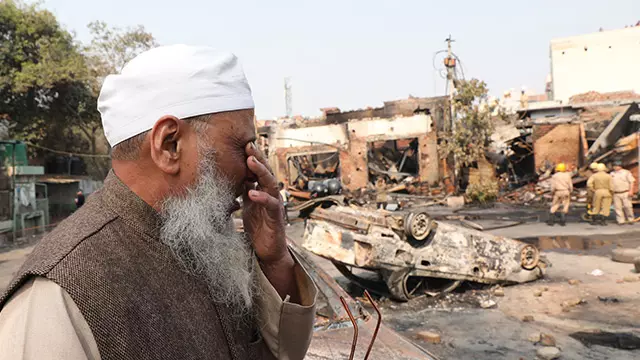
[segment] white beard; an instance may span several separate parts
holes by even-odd
[[[247,315],[252,313],[253,298],[255,291],[255,275],[253,263],[253,253],[251,247],[243,234],[236,231],[233,221],[228,212],[234,200],[231,184],[218,173],[212,157],[204,155],[200,165],[197,183],[186,190],[186,194],[169,196],[164,202],[162,208],[163,225],[161,231],[161,239],[171,250],[188,272],[204,279],[210,288],[210,296],[214,302],[227,305],[234,315]]]

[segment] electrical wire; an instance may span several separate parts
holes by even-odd
[[[452,51],[452,54],[460,66],[459,67],[462,79],[465,80],[464,70],[463,69],[463,65],[461,61],[458,56],[454,53]]]
[[[53,149],[37,145],[27,141],[22,141],[32,147],[33,147],[54,153],[63,155],[76,156],[86,157],[101,158],[110,158],[110,155],[98,154],[91,154],[79,153],[63,151]]]
[[[435,71],[437,71],[440,75],[440,76],[444,78],[442,75],[442,68],[436,66],[436,58],[438,54],[443,53],[445,53],[449,50],[439,50],[433,54],[432,60],[432,64]]]
[[[440,67],[436,66],[436,61],[437,55],[443,53],[445,53],[449,50],[439,50],[433,54],[432,61],[432,65],[434,69],[434,70],[438,72],[442,78],[446,78],[446,76],[443,76],[442,70],[444,70]],[[453,52],[452,51],[452,55],[460,66],[455,67],[460,70],[460,74],[462,79],[465,80],[465,76],[462,62],[459,57],[458,55]]]

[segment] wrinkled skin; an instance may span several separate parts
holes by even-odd
[[[218,171],[232,184],[235,197],[244,196],[243,221],[264,274],[282,298],[290,296],[292,302],[298,302],[299,295],[294,275],[295,263],[287,248],[284,228],[283,207],[277,187],[277,182],[265,158],[254,145],[256,137],[253,109],[212,114],[203,133],[199,135],[189,121],[167,115],[158,120],[148,134],[140,150],[140,158],[132,161],[114,160],[112,164],[115,172],[127,186],[145,201],[159,210],[165,196],[185,191],[198,180],[199,147],[213,150]],[[239,209],[238,204],[229,204],[229,214]]]

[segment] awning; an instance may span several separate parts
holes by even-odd
[[[81,181],[80,179],[68,178],[40,178],[36,181],[43,183],[56,184],[62,184],[77,183]]]

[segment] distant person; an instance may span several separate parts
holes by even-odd
[[[529,101],[528,96],[526,93],[524,89],[521,92],[520,101],[520,105],[521,109],[527,109]]]
[[[589,215],[593,215],[593,206],[594,194],[592,189],[588,188],[587,189],[587,195],[586,199],[587,205],[587,211]],[[591,171],[593,176],[597,171],[598,165],[600,163],[594,162],[590,164],[589,168]]]
[[[386,209],[386,208],[388,204],[388,195],[386,191],[386,185],[387,185],[383,177],[379,177],[376,182],[376,204],[378,209]]]
[[[287,226],[290,226],[290,223],[287,208],[289,203],[289,199],[291,195],[287,190],[285,187],[283,182],[279,182],[278,184],[279,190],[280,195],[282,199],[284,208],[284,216]]]
[[[571,197],[571,191],[573,190],[573,186],[571,173],[567,172],[566,164],[560,162],[556,167],[556,172],[551,178],[551,184],[553,196],[553,199],[548,221],[548,225],[553,226],[555,223],[556,214],[560,209],[559,218],[559,223],[562,227],[566,225],[566,215],[569,209]]]
[[[635,218],[631,198],[633,195],[633,186],[635,179],[629,170],[623,168],[621,160],[616,160],[613,165],[614,171],[611,172],[613,191],[613,202],[616,215],[616,220],[619,225],[626,224],[633,225]]]
[[[597,166],[597,172],[588,179],[587,186],[593,193],[593,205],[591,221],[591,225],[606,225],[606,219],[610,214],[610,208],[612,200],[612,196],[611,192],[612,188],[612,178],[607,172],[607,168],[605,164],[599,163]]]
[[[78,209],[82,207],[84,205],[85,201],[85,197],[82,191],[83,190],[79,190],[76,195],[75,202],[77,210]]]

